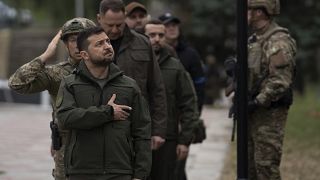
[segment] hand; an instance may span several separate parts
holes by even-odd
[[[254,100],[250,100],[248,103],[247,110],[248,108],[248,112],[249,114],[253,113],[258,106],[257,100],[255,98]]]
[[[113,107],[114,113],[114,120],[126,120],[129,116],[130,114],[124,110],[130,110],[128,111],[132,110],[132,108],[128,106],[124,105],[118,105],[114,103],[114,102],[116,98],[116,94],[113,94],[111,98],[110,99],[107,104]]]
[[[177,157],[178,160],[182,160],[186,159],[188,155],[189,149],[186,145],[178,144],[176,149]]]
[[[151,139],[151,149],[153,150],[157,150],[165,141],[166,140],[159,136],[152,136]]]
[[[237,61],[236,57],[230,56],[224,61],[224,65],[226,73],[228,76],[233,78],[235,74],[236,69],[236,65]]]
[[[60,30],[55,36],[49,44],[46,50],[43,54],[39,56],[41,61],[44,63],[48,62],[54,55],[56,52],[57,47],[59,42],[59,40],[61,36],[62,31]]]

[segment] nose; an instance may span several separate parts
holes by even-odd
[[[136,21],[137,23],[141,23],[142,22],[142,18],[138,17],[137,16]]]
[[[119,30],[117,26],[113,26],[111,30],[112,33],[117,33]]]
[[[159,35],[156,35],[155,37],[155,41],[158,42],[160,41],[160,39]]]
[[[103,46],[104,49],[108,49],[113,46],[110,45],[112,44],[110,44],[107,42],[105,42]]]

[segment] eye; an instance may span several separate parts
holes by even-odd
[[[157,35],[155,33],[151,33],[150,32],[149,37],[153,38]]]
[[[137,18],[136,17],[135,15],[132,15],[128,17],[133,20]]]
[[[105,24],[105,26],[110,27],[110,28],[114,26],[111,24]]]
[[[99,47],[103,45],[103,41],[99,41],[96,43],[96,47]]]

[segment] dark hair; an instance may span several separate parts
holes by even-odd
[[[125,13],[125,6],[122,0],[102,0],[100,3],[99,10],[100,14],[105,14],[108,10],[112,10],[113,12],[117,12],[121,11]]]
[[[161,21],[157,19],[152,19],[150,20],[144,25],[143,32],[141,33],[145,33],[145,29],[148,24],[163,25],[165,24]]]
[[[164,25],[165,24],[161,21],[157,19],[153,19],[149,20],[146,24],[146,25],[149,24],[153,24],[160,25],[160,24]]]
[[[105,31],[100,27],[92,27],[94,28],[90,28],[83,31],[79,33],[78,37],[77,38],[77,48],[80,50],[78,51],[87,50],[89,44],[87,40],[90,36],[99,34]]]

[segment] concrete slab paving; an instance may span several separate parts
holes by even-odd
[[[50,152],[50,132],[49,123],[51,119],[51,111],[49,108],[45,109],[37,105],[11,104],[0,103],[0,180],[52,180],[51,172],[54,165]],[[225,156],[229,146],[231,126],[232,124],[231,120],[226,117],[227,113],[227,109],[216,109],[205,107],[203,111],[202,116],[207,127],[207,139],[201,144],[192,144],[187,164],[187,172],[189,180],[218,180],[222,169]]]
[[[228,109],[214,109],[210,107],[204,107],[201,118],[205,120],[204,121],[207,128],[207,139],[201,144],[193,144],[191,145],[186,167],[187,171],[188,180],[218,180],[221,174],[222,169],[224,160],[229,147],[232,125],[232,121],[227,118]]]

